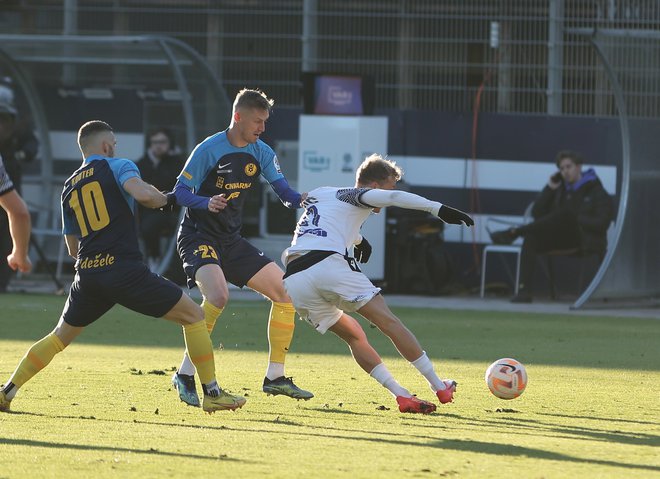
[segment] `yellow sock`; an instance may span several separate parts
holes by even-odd
[[[217,320],[222,313],[224,308],[219,308],[203,299],[201,306],[203,310],[204,314],[204,319],[207,326],[208,333],[210,334],[213,330]]]
[[[288,351],[293,337],[295,324],[295,309],[291,303],[285,303],[273,302],[270,313],[268,328],[268,336],[270,352],[269,353],[269,362],[284,363],[286,355]]]
[[[51,333],[36,343],[30,348],[22,359],[9,381],[19,387],[24,384],[40,371],[48,365],[56,354],[64,350],[65,347],[61,341],[55,334]]]
[[[200,321],[192,324],[188,324],[183,326],[185,341],[188,355],[195,366],[200,379],[203,384],[208,384],[215,380],[215,366],[212,345],[205,321]]]

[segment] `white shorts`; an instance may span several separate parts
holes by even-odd
[[[298,272],[284,279],[284,286],[298,314],[323,334],[338,321],[344,312],[355,312],[367,303],[380,292],[363,273],[352,270],[342,255],[333,254],[308,269]]]

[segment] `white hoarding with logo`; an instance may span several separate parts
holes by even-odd
[[[303,115],[300,118],[298,190],[303,193],[320,186],[354,186],[356,168],[365,158],[373,153],[387,154],[388,119],[383,117]],[[362,270],[370,279],[379,280],[384,278],[385,243],[385,213],[371,215],[363,227],[362,232],[374,249],[369,263],[360,266]]]

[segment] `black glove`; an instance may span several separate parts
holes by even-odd
[[[438,217],[442,220],[447,223],[461,225],[459,224],[464,224],[467,226],[474,226],[474,220],[470,216],[463,212],[445,205],[442,205],[438,213]]]
[[[361,242],[354,246],[354,255],[355,259],[361,263],[367,263],[371,255],[372,251],[372,247],[368,241],[363,237]]]
[[[159,210],[165,212],[172,212],[177,204],[176,196],[174,192],[162,192],[166,197],[167,202],[166,203],[166,204],[160,207]]]

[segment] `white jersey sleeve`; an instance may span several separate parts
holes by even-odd
[[[394,190],[370,189],[365,191],[360,194],[359,199],[363,204],[371,205],[371,207],[380,207],[395,206],[403,208],[425,211],[437,216],[440,208],[442,207],[442,203],[429,200],[421,196],[411,193],[402,191]]]

